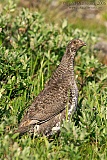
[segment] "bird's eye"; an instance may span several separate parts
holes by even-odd
[[[74,44],[76,44],[76,41],[74,41]]]

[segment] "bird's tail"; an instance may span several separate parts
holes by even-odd
[[[31,130],[31,126],[27,126],[23,127],[19,127],[16,131],[15,129],[14,134],[16,133],[20,133],[18,134],[21,135],[25,134],[25,133],[30,131]]]
[[[19,133],[19,135],[23,135],[24,133],[29,132],[31,133],[34,132],[34,127],[36,132],[37,129],[38,131],[38,126],[40,125],[37,125],[38,121],[36,120],[32,120],[26,119],[28,120],[23,120],[20,124],[18,128],[14,133]]]

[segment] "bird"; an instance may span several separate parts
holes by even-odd
[[[59,132],[64,120],[70,121],[71,116],[76,110],[78,102],[78,89],[75,78],[74,69],[74,60],[77,52],[81,47],[86,46],[86,43],[80,39],[72,39],[68,44],[66,48],[66,50],[58,67],[49,80],[46,84],[44,88],[33,101],[31,105],[29,106],[22,119],[17,130],[14,132],[19,134],[22,135],[26,133],[31,133],[38,136],[43,135],[47,136],[47,137]]]

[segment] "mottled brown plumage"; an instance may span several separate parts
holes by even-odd
[[[77,106],[78,92],[77,86],[75,81],[74,72],[74,60],[76,52],[77,52],[81,47],[86,45],[82,40],[78,39],[73,39],[67,46],[66,51],[63,57],[59,66],[53,74],[49,81],[48,82],[45,86],[44,90],[41,91],[39,95],[35,98],[33,102],[24,116],[21,122],[17,131],[15,132],[20,132],[18,133],[22,134],[26,132],[32,132],[38,135],[41,134],[50,135],[59,130],[62,122],[65,118],[67,114],[68,115],[68,119],[70,118],[71,114],[75,111]],[[68,113],[67,113],[66,112],[66,107],[68,107]]]

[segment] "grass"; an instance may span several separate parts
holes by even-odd
[[[96,57],[97,51],[94,50],[94,45],[97,41],[98,37],[97,33],[87,30],[82,30],[77,28],[73,29],[72,24],[68,24],[66,20],[65,20],[60,27],[54,24],[45,23],[44,18],[40,13],[35,12],[31,12],[27,9],[22,9],[15,18],[13,18],[14,10],[16,10],[13,4],[1,11],[0,26],[1,30],[0,35],[0,123],[0,159],[6,160],[8,159],[15,160],[13,159],[19,160],[23,159],[28,160],[39,159],[43,160],[52,159],[56,160],[59,159],[63,160],[68,159],[74,159],[78,160],[83,159],[88,159],[92,160],[99,159],[107,159],[107,93],[107,67],[101,64]],[[16,134],[13,134],[14,129],[16,129],[23,115],[24,111],[31,103],[33,99],[44,87],[44,83],[48,80],[52,73],[59,64],[65,50],[67,43],[73,38],[80,38],[87,43],[87,47],[85,47],[78,52],[75,61],[75,70],[79,91],[79,106],[70,123],[64,122],[59,138],[56,135],[49,140],[44,136],[35,138],[27,134],[21,137]]]

